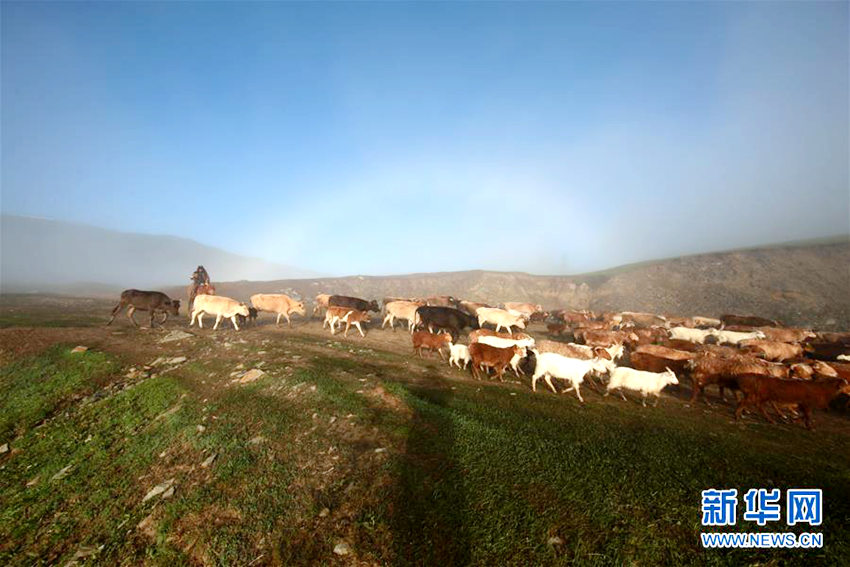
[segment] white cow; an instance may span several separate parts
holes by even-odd
[[[740,345],[741,342],[753,339],[765,339],[766,337],[765,333],[761,331],[745,332],[741,332],[722,330],[712,330],[714,335],[717,339],[718,344],[727,344]]]
[[[693,329],[685,327],[673,327],[670,331],[670,338],[675,339],[684,340],[703,345],[707,337],[714,335],[715,331],[714,329],[709,329],[705,330],[699,329]]]
[[[476,310],[476,314],[478,318],[479,326],[483,327],[486,322],[495,324],[497,333],[503,327],[511,333],[511,327],[515,326],[524,330],[526,325],[525,320],[522,316],[512,314],[502,309],[482,307]]]
[[[249,312],[246,304],[233,299],[221,296],[203,294],[197,296],[194,301],[190,324],[191,328],[197,317],[199,327],[203,329],[203,314],[216,315],[216,321],[213,329],[216,330],[221,322],[222,318],[229,318],[237,332],[239,329],[236,316],[241,315],[248,318]]]

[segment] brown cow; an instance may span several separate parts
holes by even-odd
[[[691,371],[693,390],[690,402],[695,403],[700,393],[710,384],[716,384],[720,389],[721,400],[725,402],[725,388],[737,390],[737,376],[744,374],[758,374],[784,378],[788,378],[788,368],[780,364],[772,364],[753,357],[739,355],[728,358],[723,358],[710,353],[704,352],[690,361],[687,366]]]
[[[767,360],[778,362],[783,362],[787,360],[802,358],[803,353],[803,347],[799,344],[790,344],[782,342],[754,339],[742,341],[740,344],[750,352]]]
[[[850,394],[850,384],[845,380],[838,378],[812,382],[808,382],[796,380],[783,380],[758,374],[747,373],[737,376],[738,386],[744,394],[744,398],[739,403],[735,413],[735,419],[739,420],[745,408],[755,406],[770,423],[776,422],[765,410],[764,403],[769,402],[776,404],[795,404],[802,411],[806,428],[812,430],[811,410],[816,409],[826,409],[831,401],[842,393]]]
[[[661,373],[668,368],[672,370],[678,375],[686,373],[687,369],[687,363],[697,355],[695,353],[677,350],[658,345],[641,345],[629,354],[631,368],[652,372]]]
[[[112,323],[116,315],[122,308],[127,307],[127,316],[135,326],[139,326],[133,316],[135,310],[145,311],[149,311],[150,315],[150,327],[154,328],[154,314],[161,311],[165,317],[160,322],[161,326],[167,321],[169,313],[177,316],[179,311],[180,301],[171,299],[163,293],[155,291],[142,291],[134,289],[122,291],[119,302],[113,309],[107,326]]]
[[[608,347],[617,344],[630,344],[638,341],[639,337],[632,332],[626,331],[612,331],[595,330],[583,332],[584,343],[590,346],[595,346]]]

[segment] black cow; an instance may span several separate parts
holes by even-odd
[[[345,307],[365,312],[370,311],[379,312],[380,308],[377,301],[373,300],[370,302],[359,298],[339,295],[332,295],[328,301],[329,306]]]
[[[724,327],[732,325],[740,325],[754,327],[779,327],[782,325],[777,321],[755,316],[745,316],[729,314],[726,314],[719,317]]]
[[[149,311],[150,315],[150,327],[154,328],[154,314],[161,311],[165,317],[159,322],[161,326],[167,321],[169,313],[177,316],[179,311],[180,300],[172,300],[166,294],[155,291],[142,291],[134,289],[130,289],[122,292],[119,303],[112,311],[111,317],[107,325],[112,323],[116,315],[122,308],[127,307],[127,316],[137,327],[138,325],[133,315],[136,310],[143,311]]]
[[[460,331],[467,327],[474,329],[478,329],[479,325],[476,318],[455,308],[440,306],[422,306],[417,309],[415,317],[415,325],[425,327],[433,331],[434,328],[445,330],[451,333],[453,339],[456,343]]]

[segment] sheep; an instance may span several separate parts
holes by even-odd
[[[449,365],[452,366],[456,364],[459,369],[466,370],[467,366],[471,360],[468,346],[461,344],[450,344],[450,352]],[[461,368],[461,361],[463,362],[463,366]]]
[[[668,368],[662,373],[656,373],[637,370],[626,367],[618,367],[612,372],[610,380],[606,388],[605,396],[609,395],[612,390],[619,389],[623,400],[627,400],[621,389],[627,389],[641,392],[643,394],[642,405],[646,408],[646,399],[649,394],[653,394],[656,398],[654,406],[657,406],[661,390],[666,386],[672,384],[678,384],[678,380],[674,372]]]
[[[837,356],[837,360],[842,361],[850,361],[850,354],[842,354]]]
[[[584,402],[579,388],[586,375],[591,372],[601,373],[613,371],[615,367],[611,361],[597,358],[588,360],[572,359],[556,353],[541,353],[534,349],[530,349],[536,358],[536,367],[532,379],[532,390],[536,392],[536,382],[542,376],[553,392],[558,393],[551,381],[552,377],[568,380],[572,385],[564,393],[574,389],[580,402]]]

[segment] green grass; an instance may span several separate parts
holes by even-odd
[[[312,340],[308,353],[287,343],[267,345],[267,376],[249,385],[230,384],[234,359],[191,360],[171,373],[148,379],[123,390],[104,387],[122,377],[122,361],[97,351],[73,356],[64,345],[0,368],[0,443],[9,441],[13,452],[0,458],[0,564],[66,563],[81,548],[96,549],[97,564],[218,565],[331,563],[336,541],[350,542],[358,560],[378,564],[485,565],[596,564],[842,564],[850,549],[850,436],[833,428],[811,434],[799,426],[731,425],[729,415],[664,400],[658,409],[584,392],[588,402],[581,406],[574,398],[468,381],[447,380],[445,367],[393,354],[347,356]],[[825,549],[813,551],[706,551],[699,548],[700,491],[708,488],[819,487],[825,491]],[[169,478],[175,478],[175,494],[167,500],[141,501],[149,489]],[[231,354],[250,366],[257,354]],[[740,531],[759,531],[755,524],[738,523]],[[206,469],[199,464],[214,453],[217,459]],[[71,464],[65,479],[50,478]],[[283,353],[293,350],[301,356],[297,363]],[[548,545],[550,536],[560,537],[563,545]],[[786,531],[784,524],[768,525],[767,530]],[[150,530],[136,528],[147,517]]]

